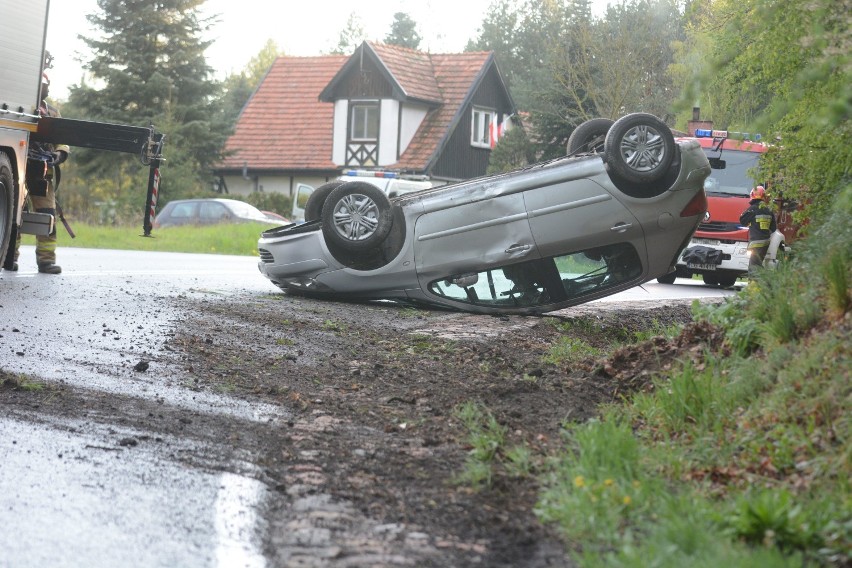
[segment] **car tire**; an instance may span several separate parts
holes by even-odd
[[[667,284],[673,284],[677,277],[677,271],[673,271],[673,272],[657,278],[658,283]]]
[[[321,218],[323,206],[331,192],[346,182],[340,181],[332,181],[320,186],[311,193],[305,205],[304,212],[304,218],[306,222],[318,220]]]
[[[673,162],[676,149],[674,138],[670,128],[655,116],[645,113],[634,113],[622,117],[614,123],[607,134],[604,145],[604,159],[608,166],[620,177],[630,182],[639,183],[651,183],[659,181],[665,176]]]
[[[718,286],[719,282],[718,275],[706,273],[702,275],[703,282],[704,280],[705,285],[712,286]]]
[[[328,196],[322,211],[322,232],[328,244],[346,252],[360,255],[372,251],[381,245],[389,233],[393,224],[393,219],[390,202],[385,193],[370,183],[360,182],[347,182],[334,189]]]
[[[14,180],[11,163],[6,153],[0,152],[0,265],[4,264],[6,257],[7,248],[11,251],[15,245],[11,242],[12,238],[12,227],[14,219],[15,199],[15,189]],[[10,254],[7,268],[11,268],[14,254]]]
[[[736,275],[717,275],[717,284],[723,288],[730,288],[734,286],[737,279]]]
[[[568,140],[567,147],[567,151],[568,155],[572,155],[586,152],[599,154],[603,153],[606,136],[615,121],[605,118],[596,118],[584,122],[575,128]]]

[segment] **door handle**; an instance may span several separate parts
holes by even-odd
[[[508,254],[530,250],[532,246],[528,244],[524,245],[515,245],[511,246],[505,250],[505,253]]]
[[[625,231],[631,227],[632,227],[632,223],[625,223],[621,222],[610,228],[611,232],[621,233],[625,232]]]

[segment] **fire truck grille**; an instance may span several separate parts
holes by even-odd
[[[730,232],[739,230],[740,226],[736,223],[726,222],[714,222],[712,221],[707,223],[701,223],[698,230],[702,231],[713,232]]]

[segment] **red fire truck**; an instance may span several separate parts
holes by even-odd
[[[711,128],[693,128],[697,120],[691,122],[690,134],[698,140],[708,157],[712,170],[704,185],[708,200],[708,210],[690,242],[678,260],[676,271],[657,279],[662,283],[673,283],[677,277],[689,278],[699,273],[707,285],[727,287],[733,286],[737,279],[748,275],[748,228],[740,225],[739,217],[749,204],[749,193],[753,187],[764,182],[755,179],[759,159],[770,147],[761,141],[761,135],[712,129],[712,123],[708,121],[699,124]],[[779,228],[773,236],[764,264],[771,267],[777,262],[779,251],[795,238],[797,227],[793,224],[791,204],[776,196],[775,203],[780,206],[776,210]]]

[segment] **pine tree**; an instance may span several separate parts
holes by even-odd
[[[331,50],[331,54],[338,54],[349,55],[366,40],[367,35],[360,18],[354,11],[349,17],[345,28],[340,31],[337,46]]]
[[[86,17],[99,31],[97,37],[83,37],[93,56],[84,65],[92,80],[91,85],[83,84],[71,89],[69,104],[78,114],[76,118],[143,126],[154,125],[157,130],[166,133],[166,164],[160,191],[172,198],[203,191],[210,165],[218,159],[227,134],[227,124],[223,115],[219,98],[221,87],[212,77],[213,70],[206,62],[204,52],[211,42],[200,38],[213,24],[213,19],[200,19],[198,9],[204,0],[98,0],[98,11]],[[114,177],[115,159],[81,151],[79,158],[85,164],[88,176]],[[126,165],[127,173],[135,178],[144,176],[140,164]]]
[[[385,36],[384,41],[387,44],[410,48],[413,49],[418,49],[422,38],[418,33],[416,29],[416,23],[410,18],[408,14],[401,12],[394,13],[394,20],[392,24],[390,33]]]

